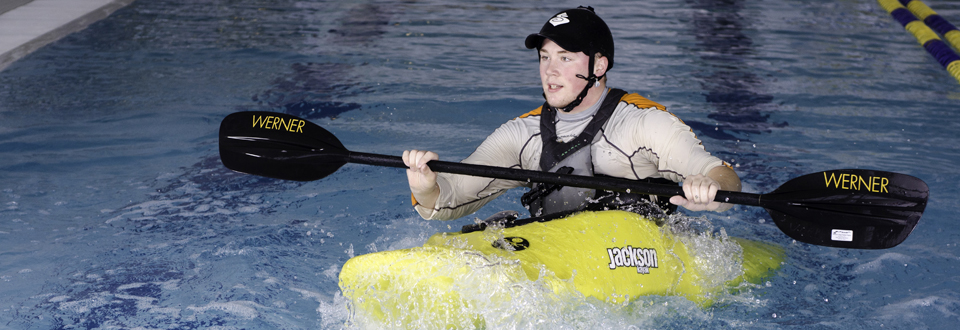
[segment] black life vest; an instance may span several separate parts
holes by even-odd
[[[590,146],[599,139],[598,133],[612,115],[615,109],[627,92],[619,89],[610,89],[594,116],[581,133],[569,142],[562,142],[558,140],[556,132],[556,111],[552,111],[548,105],[544,104],[540,120],[540,129],[542,144],[540,166],[542,171],[588,176],[595,176]],[[549,184],[535,183],[530,191],[521,196],[521,202],[533,216],[589,209],[647,209],[651,196],[585,188],[571,187]],[[676,207],[661,199],[656,202],[661,210],[672,212]],[[642,181],[677,184],[667,179],[645,179]]]

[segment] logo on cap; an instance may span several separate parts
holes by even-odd
[[[563,12],[563,13],[558,14],[549,21],[553,26],[556,26],[568,23],[570,22],[566,13],[567,12]]]

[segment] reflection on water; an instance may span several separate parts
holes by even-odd
[[[308,119],[335,118],[344,112],[361,109],[362,105],[352,102],[344,102],[337,100],[371,92],[370,88],[355,81],[355,65],[350,60],[336,63],[295,63],[290,66],[290,71],[274,80],[272,88],[256,95],[251,99],[263,110],[276,110]],[[348,59],[360,54],[356,51],[371,46],[384,34],[391,15],[386,9],[388,5],[376,4],[348,4],[342,16],[335,20],[336,25],[327,30],[324,38],[315,42],[319,45],[316,50],[321,55],[339,55]]]
[[[331,35],[329,39],[330,45],[334,47],[341,46],[366,46],[371,44],[380,38],[385,32],[383,28],[389,24],[391,16],[389,9],[395,7],[387,4],[364,4],[360,3],[351,6],[338,21],[338,26],[327,31]]]
[[[148,327],[155,328],[202,329],[236,324],[248,328],[285,328],[295,324],[337,324],[336,320],[316,321],[316,307],[287,305],[303,298],[328,302],[334,299],[327,294],[279,284],[296,285],[298,277],[335,287],[336,268],[316,269],[312,264],[292,265],[277,263],[278,258],[295,255],[308,260],[334,259],[331,265],[342,264],[352,247],[330,243],[334,232],[322,230],[323,220],[315,219],[243,224],[239,219],[251,215],[268,220],[280,209],[308,207],[318,213],[324,205],[315,201],[316,193],[292,195],[277,201],[263,196],[297,189],[305,183],[276,180],[233,172],[223,167],[215,153],[175,174],[167,174],[145,184],[153,189],[146,200],[134,200],[118,209],[101,209],[102,222],[99,231],[116,233],[96,241],[108,250],[97,249],[86,253],[98,259],[60,265],[46,273],[54,276],[42,284],[42,294],[26,299],[12,299],[8,302],[22,304],[24,309],[3,324],[16,328],[79,329]],[[380,39],[389,16],[375,4],[357,4],[332,21],[341,24],[321,33],[308,19],[300,26],[305,16],[330,18],[323,8],[295,9],[297,2],[268,4],[252,2],[240,4],[173,3],[136,3],[62,43],[92,43],[95,51],[138,53],[137,48],[159,49],[166,53],[149,56],[155,59],[174,58],[176,49],[192,49],[196,52],[216,52],[242,48],[285,50],[303,48],[304,41],[331,47],[316,49],[321,55],[347,53],[351,47],[366,47]],[[238,105],[235,110],[260,110],[279,111],[310,119],[335,118],[346,112],[361,110],[362,104],[342,100],[367,91],[354,77],[354,64],[295,62],[279,75],[258,75],[269,88],[250,97],[251,103]],[[102,55],[106,60],[69,68],[78,74],[62,75],[53,85],[43,82],[54,77],[15,81],[27,94],[3,90],[6,107],[34,106],[27,102],[54,102],[49,111],[56,112],[81,100],[59,100],[62,94],[41,85],[58,89],[83,85],[85,70],[112,69],[109,65],[134,66],[140,63],[109,60],[110,55]],[[238,283],[233,272],[211,272],[208,265],[226,260],[244,274],[249,266],[259,285]],[[108,92],[117,84],[115,75],[103,74],[92,79]],[[136,82],[138,91],[157,87],[157,79],[127,79]],[[145,66],[119,72],[135,78],[157,67]],[[75,236],[55,246],[84,245],[82,236]],[[116,108],[119,101],[112,97],[100,102],[104,109]],[[203,297],[178,296],[182,291],[209,292]],[[305,323],[292,321],[290,315],[311,315]],[[256,56],[257,51],[240,50],[233,55]],[[175,61],[178,70],[188,58]],[[169,24],[144,24],[160,20]],[[165,77],[154,70],[153,78]],[[383,214],[384,221],[394,217]]]
[[[687,3],[694,9],[691,30],[697,41],[696,46],[692,51],[697,54],[706,70],[698,75],[701,86],[706,92],[706,101],[715,108],[707,117],[716,120],[716,124],[691,121],[686,122],[702,135],[721,140],[740,140],[749,141],[749,135],[768,133],[774,128],[785,127],[787,123],[768,123],[769,112],[778,110],[772,102],[773,96],[765,94],[763,88],[764,80],[753,73],[747,62],[749,58],[757,55],[753,41],[745,32],[750,29],[751,16],[743,14],[745,1],[735,0],[688,0]]]
[[[220,165],[216,147],[218,121],[232,111],[261,110],[291,113],[324,125],[358,150],[386,152],[424,144],[446,155],[467,155],[494,127],[541,103],[533,53],[522,47],[522,38],[562,5],[427,0],[419,1],[222,1],[140,0],[87,29],[41,49],[0,72],[0,299],[0,328],[25,329],[279,329],[341,328],[351,315],[337,288],[337,274],[349,256],[420,245],[433,233],[453,230],[470,221],[424,222],[411,210],[402,170],[349,164],[323,181],[303,183],[274,180],[231,172]],[[732,236],[771,241],[788,249],[788,261],[769,283],[744,289],[726,304],[703,310],[683,298],[647,297],[627,306],[598,303],[561,303],[564,319],[523,323],[505,313],[490,313],[504,327],[655,328],[948,328],[956,323],[958,253],[951,214],[960,206],[947,196],[957,195],[957,86],[903,28],[872,1],[815,2],[790,0],[771,2],[686,0],[643,3],[607,1],[594,5],[624,37],[624,69],[624,82],[644,75],[628,68],[641,67],[654,78],[629,86],[669,96],[672,109],[705,105],[708,112],[683,114],[712,152],[735,165],[749,187],[766,193],[800,171],[845,167],[875,167],[919,176],[931,184],[931,200],[918,228],[900,247],[879,251],[829,249],[792,242],[776,229],[761,208],[740,208],[722,215],[703,215]],[[518,208],[519,190],[498,198],[483,213]],[[960,12],[956,6],[937,11],[949,18]],[[650,47],[630,46],[638,40],[651,41]],[[541,300],[523,306],[555,305]]]
[[[369,92],[369,88],[353,80],[354,64],[342,63],[294,63],[289,66],[291,71],[273,80],[271,88],[251,97],[256,104],[239,106],[237,110],[279,111],[310,120],[325,118],[333,119],[346,112],[362,109],[362,105],[354,102],[343,102],[338,99],[350,98],[365,92]],[[319,49],[321,53],[339,54],[343,51],[339,48],[363,47],[368,46],[381,37],[390,15],[380,9],[381,5],[369,4],[358,4],[350,7],[340,19],[336,20],[340,25],[328,31],[327,40],[319,43],[332,49]],[[194,174],[190,179],[200,185],[203,190],[226,186],[234,186],[240,183],[248,188],[281,185],[288,188],[300,185],[296,182],[288,182],[235,173],[228,170],[221,165],[218,155],[211,155],[193,166],[186,175]]]
[[[334,63],[296,63],[290,66],[293,71],[290,75],[275,79],[273,88],[255,96],[251,99],[265,110],[277,110],[306,119],[334,118],[345,112],[360,109],[361,105],[357,103],[334,101],[333,98],[354,96],[359,92],[357,87],[358,83],[351,83],[349,75],[353,65]]]

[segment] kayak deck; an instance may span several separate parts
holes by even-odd
[[[536,222],[521,226],[466,233],[438,233],[429,238],[423,247],[361,255],[347,261],[340,273],[340,287],[355,309],[368,313],[376,319],[407,324],[429,320],[437,325],[477,326],[484,321],[477,315],[469,313],[481,304],[495,304],[520,294],[517,283],[538,283],[557,296],[579,295],[613,303],[623,303],[645,295],[682,296],[703,306],[711,305],[718,295],[743,282],[758,283],[778,268],[785,257],[782,247],[762,242],[740,239],[720,240],[712,237],[677,235],[638,214],[620,211],[584,212],[548,222]]]

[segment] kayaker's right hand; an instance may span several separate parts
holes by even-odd
[[[437,183],[437,174],[430,169],[426,162],[433,160],[438,160],[439,156],[435,152],[416,150],[408,150],[403,152],[402,158],[405,165],[408,166],[407,172],[408,182],[412,193],[418,204],[429,209],[433,209],[439,196],[440,189]]]

